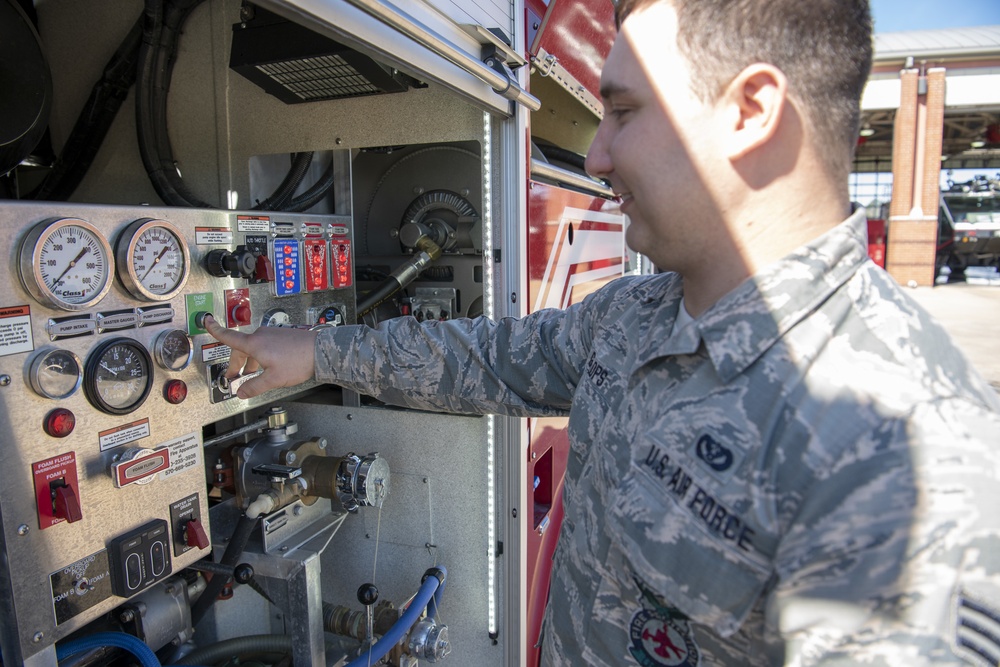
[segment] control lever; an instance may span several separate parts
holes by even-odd
[[[365,607],[366,617],[366,621],[365,638],[362,645],[364,647],[371,646],[374,642],[374,621],[373,608],[379,596],[377,587],[372,583],[367,583],[358,588],[357,595],[358,601]]]

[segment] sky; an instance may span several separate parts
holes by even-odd
[[[1000,25],[1000,0],[870,0],[876,33],[931,29],[969,27],[983,25]]]

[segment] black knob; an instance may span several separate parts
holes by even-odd
[[[256,267],[256,258],[251,251],[244,248],[233,252],[223,249],[215,249],[209,252],[205,259],[205,267],[209,274],[218,277],[248,278],[253,275]]]
[[[365,606],[373,605],[378,599],[378,589],[373,583],[367,583],[358,588],[357,598],[360,603]]]
[[[254,578],[254,569],[249,563],[241,563],[234,568],[233,577],[236,582],[240,584],[247,584]]]

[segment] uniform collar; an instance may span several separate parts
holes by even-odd
[[[703,344],[721,380],[727,383],[746,369],[788,331],[826,300],[831,294],[850,278],[867,258],[867,232],[865,208],[857,208],[847,220],[816,239],[768,266],[726,295],[688,326],[664,339],[650,337],[639,351],[634,370],[658,357],[694,353]],[[671,304],[675,317],[677,305]]]

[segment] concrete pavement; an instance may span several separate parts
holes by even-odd
[[[964,283],[952,283],[931,287],[917,287],[909,290],[910,294],[936,318],[949,332],[957,344],[985,378],[1000,392],[1000,286],[969,285]]]

